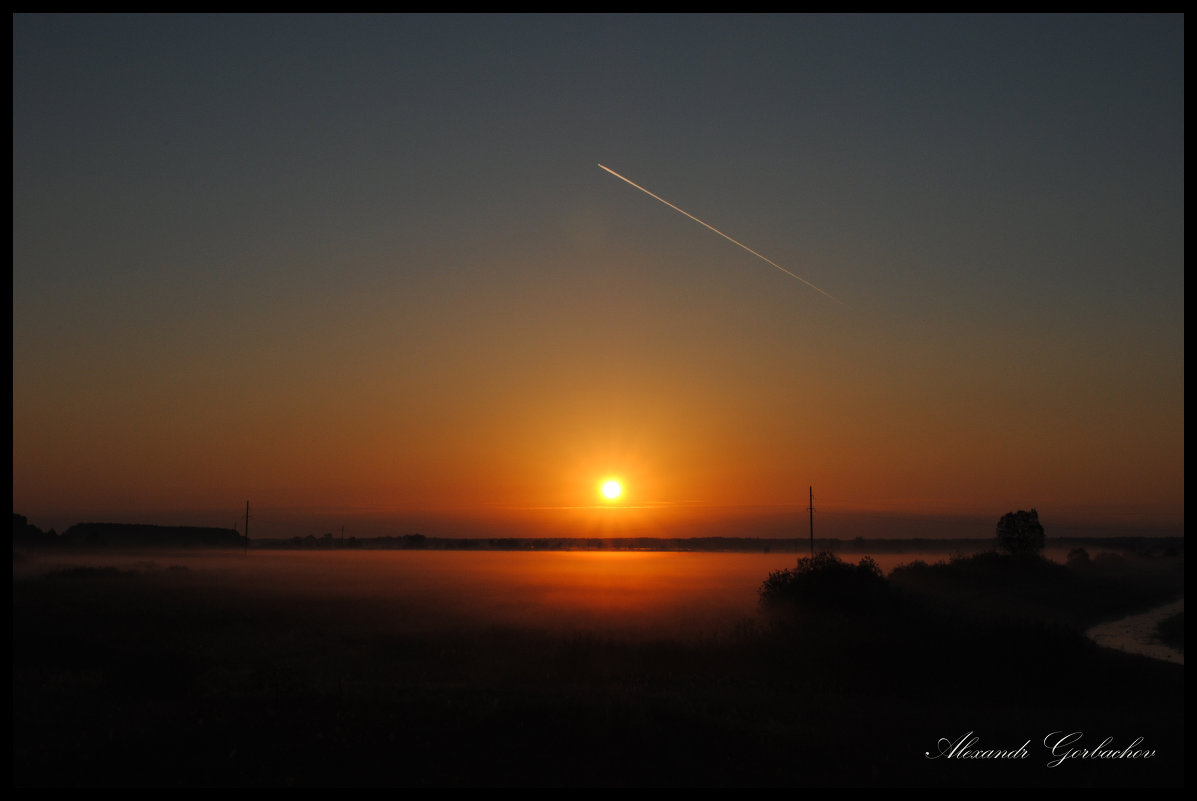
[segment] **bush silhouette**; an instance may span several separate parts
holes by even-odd
[[[1031,510],[1007,513],[998,521],[996,532],[998,548],[1012,555],[1036,555],[1043,549],[1045,541],[1044,527],[1040,524],[1036,509]]]
[[[884,593],[888,586],[881,569],[871,557],[863,557],[857,565],[844,562],[831,553],[821,553],[816,556],[800,558],[795,568],[772,572],[759,589],[760,602],[767,606],[798,604],[812,605],[842,609],[858,609],[871,604]]]

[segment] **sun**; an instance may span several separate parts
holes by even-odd
[[[600,492],[604,499],[608,501],[614,501],[619,499],[623,493],[623,488],[621,482],[615,479],[606,479],[601,485]]]

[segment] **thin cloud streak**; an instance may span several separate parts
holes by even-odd
[[[673,209],[684,215],[764,261],[786,274],[798,280],[832,300],[842,303],[839,299],[818,287],[809,281],[794,273],[707,223],[657,195],[613,170],[600,163],[599,167]]]

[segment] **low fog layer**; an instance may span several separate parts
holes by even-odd
[[[112,581],[127,573],[149,576],[191,592],[211,592],[231,605],[277,606],[284,615],[288,609],[304,615],[354,616],[357,623],[371,623],[395,631],[416,631],[452,625],[557,629],[603,634],[693,636],[722,633],[757,614],[758,589],[770,572],[794,566],[794,554],[639,552],[287,551],[207,552],[177,550],[156,552],[59,553],[29,558],[14,565],[14,577],[18,578],[86,567],[117,569]],[[917,559],[933,562],[946,554],[876,554],[884,572]],[[845,560],[857,561],[861,554],[846,554]]]

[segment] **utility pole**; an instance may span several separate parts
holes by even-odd
[[[814,548],[813,527],[813,514],[814,510],[813,503],[813,484],[809,488],[809,506],[808,506],[810,518],[810,552],[812,559],[815,554]]]
[[[248,535],[249,525],[249,512],[250,504],[248,500],[246,502],[244,532],[244,542],[245,556],[248,552],[248,545],[249,539]]]

